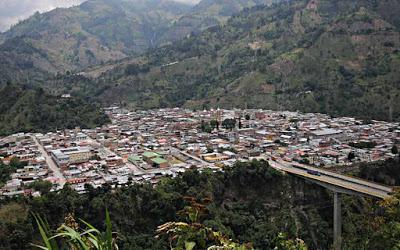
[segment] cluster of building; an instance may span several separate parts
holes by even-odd
[[[237,161],[244,161],[255,158],[275,161],[298,162],[326,168],[333,166],[352,164],[357,161],[376,161],[394,157],[392,147],[400,143],[400,131],[399,124],[380,121],[365,122],[349,117],[332,118],[323,114],[304,114],[296,112],[283,112],[263,110],[213,110],[195,111],[178,108],[142,111],[131,111],[112,106],[105,111],[112,120],[110,124],[93,129],[77,129],[53,132],[45,134],[22,134],[5,137],[0,140],[0,154],[4,156],[4,163],[15,157],[28,164],[17,171],[1,190],[3,194],[25,193],[27,184],[38,179],[44,179],[54,183],[54,190],[68,183],[79,192],[85,192],[85,184],[93,187],[126,185],[132,182],[156,182],[164,176],[175,176],[191,167],[219,170],[224,166],[231,166]]]
[[[54,178],[52,172],[48,167],[46,160],[32,136],[22,133],[2,138],[0,141],[0,149],[1,161],[5,164],[13,166],[15,172],[11,174],[11,178],[6,182],[1,184],[0,194],[10,195],[25,194],[29,194],[31,193],[29,188],[30,184],[37,180],[50,180]]]

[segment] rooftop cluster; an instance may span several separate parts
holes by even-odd
[[[3,162],[7,164],[14,158],[24,163],[1,189],[2,195],[26,194],[35,193],[28,185],[36,180],[47,180],[54,184],[52,190],[57,190],[67,183],[80,192],[85,192],[86,184],[96,187],[107,185],[114,187],[131,183],[149,181],[155,183],[163,176],[175,176],[189,168],[211,168],[217,171],[233,165],[237,161],[245,161],[251,159],[262,159],[270,161],[294,162],[324,168],[350,165],[356,162],[365,162],[382,160],[393,157],[398,153],[397,149],[400,139],[399,124],[380,121],[367,122],[347,117],[334,118],[321,114],[290,112],[281,112],[265,110],[213,110],[195,111],[178,108],[142,111],[131,111],[116,107],[110,107],[105,110],[113,123],[93,129],[79,129],[51,132],[44,134],[17,134],[0,139],[0,153],[3,157]]]

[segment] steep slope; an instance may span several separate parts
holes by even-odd
[[[56,70],[52,63],[48,59],[46,52],[38,49],[21,37],[21,38],[10,39],[1,44],[0,45],[0,83],[13,82],[21,82],[40,81],[49,76],[48,71],[52,71]]]
[[[96,105],[88,103],[78,98],[70,98],[66,99],[49,95],[39,88],[29,88],[11,84],[6,84],[0,91],[0,126],[0,135],[5,135],[17,132],[39,132],[53,130],[57,129],[72,128],[79,126],[85,128],[99,126],[109,121],[108,117]]]
[[[277,0],[236,0],[232,1],[210,0],[204,0],[194,7],[171,0],[88,0],[79,6],[68,8],[61,8],[42,14],[38,13],[14,26],[8,31],[0,35],[0,41],[13,40],[8,45],[8,49],[14,52],[3,54],[5,60],[2,70],[7,71],[9,75],[25,74],[25,68],[18,72],[18,67],[15,67],[15,59],[25,57],[25,53],[20,53],[18,47],[20,43],[24,43],[41,52],[44,57],[40,58],[27,56],[34,66],[34,71],[44,71],[48,73],[65,73],[69,71],[78,71],[90,66],[102,64],[106,62],[120,60],[130,56],[138,55],[151,48],[178,40],[189,34],[199,32],[207,27],[218,24],[244,8],[253,6],[257,4],[269,3]],[[35,64],[39,60],[52,65],[48,67],[43,63]]]
[[[200,108],[206,106],[243,107],[282,109],[299,109],[312,112],[325,112],[334,115],[350,115],[381,119],[398,119],[400,115],[399,82],[400,45],[399,18],[393,14],[400,10],[400,2],[395,0],[387,1],[359,0],[355,1],[302,0],[277,5],[272,7],[260,6],[245,10],[232,18],[223,26],[213,27],[200,35],[188,38],[173,45],[164,47],[149,53],[144,57],[129,62],[130,65],[120,66],[104,74],[95,82],[105,84],[112,82],[99,96],[105,101],[123,100],[137,107],[146,108],[181,105]]]
[[[176,41],[188,36],[197,34],[209,27],[223,24],[233,15],[238,13],[244,9],[253,7],[259,5],[270,5],[285,1],[287,0],[203,0],[193,7],[192,11],[184,15],[177,20],[172,25],[160,40],[160,44]]]
[[[148,48],[154,46],[158,38],[168,27],[169,23],[184,12],[189,10],[190,6],[167,0],[89,0],[79,6],[65,9],[61,8],[42,14],[37,13],[28,19],[19,23],[3,34],[3,39],[21,39],[36,49],[43,51],[53,67],[43,69],[54,73],[58,71],[63,72],[79,69],[111,60],[119,60],[133,54],[141,53]],[[16,44],[14,50],[18,49]],[[9,60],[14,59],[10,56]]]

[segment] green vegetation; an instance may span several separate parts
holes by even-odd
[[[39,192],[43,195],[49,193],[52,187],[52,183],[48,181],[38,180],[29,185],[29,188],[33,188],[32,189]]]
[[[391,150],[391,153],[395,155],[396,155],[400,152],[399,151],[396,145],[394,145]]]
[[[47,132],[51,130],[59,129],[80,127],[85,128],[90,128],[102,125],[109,121],[109,119],[98,106],[86,102],[78,98],[63,98],[52,96],[46,93],[40,88],[29,88],[24,86],[20,86],[12,84],[7,84],[0,89],[0,98],[2,101],[0,104],[0,135],[6,135],[17,132]]]
[[[11,174],[15,172],[17,170],[13,166],[4,164],[1,160],[0,162],[0,188],[9,180],[11,179]]]
[[[236,124],[236,119],[224,119],[226,120],[222,121],[222,126],[226,129],[233,130],[235,128]]]
[[[358,175],[362,178],[376,182],[381,183],[392,186],[400,186],[400,158],[396,157],[395,159],[389,159],[385,161],[376,162],[370,163],[360,163],[359,167],[359,171]]]
[[[7,60],[29,55],[23,62],[30,67],[53,73],[79,70],[86,67],[101,64],[108,61],[119,60],[131,55],[137,54],[157,45],[161,37],[176,18],[190,10],[190,6],[180,3],[171,1],[145,0],[131,0],[127,1],[107,0],[89,0],[79,6],[66,9],[58,9],[42,14],[37,13],[26,20],[22,21],[3,34],[6,46],[1,46],[0,51],[9,52],[2,54],[6,60],[5,65],[9,66],[14,63],[7,64]],[[23,50],[21,44],[27,44],[23,46],[31,50]]]
[[[348,156],[348,160],[351,161],[355,159],[356,157],[355,153],[352,151],[350,152],[349,152]]]
[[[334,115],[357,116],[364,119],[398,120],[400,116],[399,102],[400,94],[396,84],[400,76],[400,38],[400,23],[395,13],[400,10],[398,1],[373,1],[369,0],[345,1],[317,1],[314,6],[305,0],[266,6],[258,6],[244,10],[231,18],[223,25],[210,28],[198,35],[189,37],[173,44],[150,51],[145,55],[117,65],[104,67],[104,74],[93,80],[92,86],[100,86],[101,91],[93,91],[106,104],[119,98],[121,103],[140,108],[152,108],[172,106],[182,106],[200,109],[206,107],[239,107],[298,110],[309,112],[322,112]],[[135,75],[125,74],[126,69],[132,62],[149,72],[139,72]],[[78,88],[82,87],[80,81],[71,83]],[[61,81],[57,86],[63,88]]]
[[[369,149],[374,148],[377,144],[376,142],[372,141],[361,141],[359,142],[353,142],[349,143],[350,146],[355,148],[364,149]]]
[[[178,212],[186,217],[186,222],[168,222],[162,225],[157,228],[157,238],[160,237],[166,236],[171,246],[171,250],[176,250],[183,249],[187,250],[198,249],[216,249],[239,250],[253,249],[250,244],[244,245],[233,242],[227,237],[218,232],[213,231],[212,229],[201,224],[201,220],[207,211],[206,206],[197,202],[193,197],[185,197],[185,200],[189,202],[190,205],[185,207],[183,211]],[[209,202],[209,200],[204,202]]]
[[[75,221],[74,217],[70,214],[65,217],[64,222],[57,230],[54,236],[47,221],[42,219],[40,216],[34,215],[37,224],[44,244],[44,246],[32,244],[32,246],[40,249],[51,250],[65,249],[86,250],[92,249],[101,250],[118,250],[116,235],[112,230],[112,226],[108,210],[106,213],[106,218],[105,223],[106,227],[105,232],[101,232],[90,224],[82,220],[80,221],[88,228],[81,232],[79,224]]]
[[[18,169],[22,168],[27,165],[26,164],[25,162],[20,162],[18,158],[14,157],[15,158],[12,158],[9,164],[4,164],[0,159],[0,188],[5,185],[6,182],[11,179],[11,174],[16,172],[15,171]]]
[[[3,59],[0,66],[3,81],[14,78],[39,84],[57,94],[69,91],[77,96],[94,98],[105,104],[111,104],[118,100],[120,105],[146,109],[173,106],[183,106],[192,108],[217,107],[237,107],[298,110],[306,112],[322,112],[337,116],[356,116],[363,119],[399,120],[400,116],[400,93],[396,83],[400,76],[400,21],[397,14],[400,10],[399,0],[385,1],[364,0],[348,1],[344,0],[336,1],[323,0],[312,3],[306,0],[294,1],[267,1],[269,5],[258,5],[261,1],[242,0],[230,1],[216,0],[204,1],[192,10],[173,11],[165,5],[156,3],[140,4],[121,10],[115,1],[89,1],[80,7],[32,17],[4,35],[9,38],[0,47],[0,55]],[[56,45],[63,50],[48,56],[44,46],[36,46],[41,40],[40,36],[12,37],[28,33],[39,22],[46,22],[37,33],[41,34],[50,30],[65,30],[74,34],[66,46]],[[154,20],[152,15],[141,29],[125,20],[148,8],[159,14],[160,19]],[[72,16],[72,24],[60,29],[60,23],[49,24],[59,15]],[[74,71],[90,65],[98,66],[86,69],[82,74],[59,74],[54,78],[48,72]],[[145,54],[114,63],[101,61],[116,60],[133,54],[136,49],[142,52],[151,47]],[[104,51],[96,51],[100,44],[112,49]],[[147,34],[138,34],[137,30],[153,30]],[[206,27],[210,28],[187,36],[194,30],[201,30]],[[100,18],[93,20],[87,16],[92,14]],[[187,37],[171,44],[174,38]],[[76,53],[70,55],[66,51],[74,51],[77,46]],[[50,32],[54,39],[60,38]],[[87,43],[97,40],[95,45]],[[126,5],[133,4],[127,0]]]
[[[44,14],[37,13],[26,20],[20,22],[1,35],[0,42],[0,83],[12,80],[25,83],[35,80],[38,84],[44,79],[59,73],[69,75],[91,66],[98,66],[144,53],[148,49],[173,42],[192,34],[198,33],[207,28],[224,22],[232,15],[246,7],[250,7],[265,2],[261,0],[204,1],[196,7],[175,1],[165,0],[128,0],[124,1],[114,0],[89,0],[78,6],[66,9],[57,9]]]
[[[118,244],[121,249],[169,249],[171,244],[182,246],[173,238],[172,244],[169,236],[177,234],[190,242],[196,242],[197,249],[202,249],[198,238],[193,238],[197,231],[173,231],[155,238],[157,227],[171,221],[170,229],[183,226],[188,229],[195,225],[186,213],[178,212],[187,210],[193,203],[186,197],[191,197],[204,205],[207,212],[198,217],[199,227],[205,230],[210,230],[226,237],[236,244],[250,244],[255,249],[271,249],[282,244],[290,246],[300,243],[297,239],[303,239],[309,249],[330,249],[332,242],[332,195],[321,187],[307,183],[299,178],[283,175],[268,166],[265,161],[244,163],[239,163],[223,172],[201,171],[191,170],[174,179],[165,178],[155,187],[149,184],[136,184],[129,186],[121,186],[112,192],[110,186],[106,185],[96,189],[87,185],[88,193],[80,195],[67,186],[62,190],[45,194],[40,197],[22,197],[0,200],[0,249],[30,249],[29,243],[42,245],[35,220],[29,213],[38,214],[48,220],[50,229],[56,229],[64,222],[63,218],[70,214],[89,222],[100,231],[105,231],[107,227],[101,218],[105,218],[105,208],[109,209],[113,228],[118,234]],[[396,231],[387,231],[385,224],[379,223],[382,208],[372,200],[357,197],[343,196],[344,249],[375,249],[368,246],[376,246],[382,242],[388,247],[395,242]],[[208,244],[221,244],[212,240]],[[83,225],[82,232],[89,228]],[[386,215],[381,219],[389,220]],[[17,209],[22,212],[13,213]]]

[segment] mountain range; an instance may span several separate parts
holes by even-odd
[[[319,0],[268,1],[238,0],[233,1],[215,0],[204,0],[195,6],[158,0],[151,1],[137,0],[115,1],[90,0],[80,6],[67,9],[58,9],[45,14],[37,14],[15,26],[2,35],[4,41],[0,48],[0,76],[3,81],[11,80],[39,84],[51,93],[58,94],[66,92],[101,102],[107,105],[119,100],[120,104],[138,108],[152,108],[172,106],[183,106],[193,108],[216,107],[237,107],[300,110],[307,112],[322,112],[334,115],[356,116],[368,119],[396,120],[400,118],[399,95],[400,32],[399,0],[378,1],[374,0],[337,1]]]
[[[15,71],[9,69],[21,69],[25,73],[41,71],[52,74],[78,71],[87,67],[121,59],[141,54],[148,49],[173,42],[191,34],[198,33],[205,28],[222,23],[230,16],[246,7],[250,7],[265,2],[264,0],[204,1],[195,6],[168,0],[89,0],[78,6],[70,8],[59,8],[44,14],[35,13],[32,17],[19,23],[1,35],[0,42],[3,41],[0,51],[2,59],[3,79],[14,79]],[[7,76],[3,71],[10,72]]]

